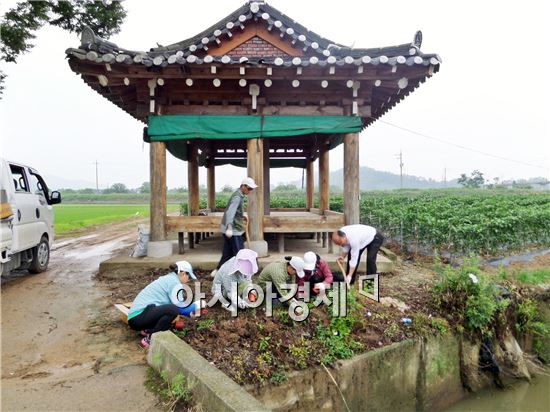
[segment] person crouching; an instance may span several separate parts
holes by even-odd
[[[248,306],[243,294],[247,291],[252,284],[251,279],[258,270],[257,258],[258,256],[256,252],[250,249],[240,249],[236,255],[224,263],[217,271],[214,278],[212,288],[212,292],[215,297],[222,302],[222,306],[226,309],[231,310],[238,308],[243,309]],[[229,301],[229,305],[224,305],[223,303],[227,298]],[[251,300],[251,293],[247,298]]]
[[[194,313],[198,313],[205,305],[205,301],[198,301],[182,308],[185,298],[185,292],[181,285],[188,283],[190,279],[196,280],[197,279],[189,262],[185,261],[178,261],[173,271],[166,275],[160,277],[141,290],[134,300],[128,314],[128,324],[133,330],[142,331],[141,345],[147,349],[150,345],[151,335],[157,332],[162,331],[169,330],[172,323],[179,314],[189,316]]]

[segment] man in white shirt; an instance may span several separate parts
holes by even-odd
[[[356,224],[343,227],[332,234],[332,241],[341,247],[341,255],[336,259],[342,263],[347,254],[347,266],[345,276],[346,283],[351,284],[355,283],[356,274],[360,261],[361,256],[365,249],[367,250],[366,271],[366,275],[377,274],[376,257],[384,239],[383,235],[375,228],[367,225]]]

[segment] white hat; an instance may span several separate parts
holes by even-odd
[[[244,181],[241,182],[241,186],[244,185],[245,185],[253,189],[257,188],[258,187],[253,178],[249,177],[246,178],[242,180]]]
[[[196,280],[197,278],[193,272],[193,271],[192,267],[190,263],[186,261],[177,261],[176,264],[178,269],[178,273],[183,271],[188,273],[191,279],[192,279]]]
[[[306,270],[311,271],[315,269],[317,261],[317,256],[314,252],[310,251],[309,251],[304,254],[304,270]]]
[[[304,270],[304,261],[303,259],[299,257],[294,256],[290,259],[289,264],[296,270],[298,278],[303,278],[305,275],[303,268]]]
[[[258,253],[250,249],[240,249],[236,256],[236,266],[241,273],[246,277],[251,278],[258,270],[257,259]]]

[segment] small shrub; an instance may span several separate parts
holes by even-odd
[[[192,399],[191,387],[188,382],[185,376],[181,373],[176,374],[173,379],[169,380],[166,370],[160,374],[153,368],[148,368],[147,375],[144,386],[159,398],[159,400],[166,410],[171,411],[182,409],[189,407]]]
[[[456,322],[467,330],[484,334],[491,334],[491,325],[498,309],[500,300],[494,283],[479,270],[477,259],[465,259],[465,264],[458,268],[436,264],[436,269],[441,276],[432,289],[435,304],[442,312],[454,315]]]
[[[291,355],[293,356],[293,360],[295,364],[299,369],[303,369],[307,368],[308,362],[310,355],[310,343],[302,337],[301,337],[299,342],[295,345],[290,346],[288,350]]]
[[[269,345],[269,342],[271,338],[270,336],[266,336],[262,338],[261,337],[259,344],[258,350],[261,351],[263,351],[267,349]]]
[[[214,320],[212,319],[205,319],[197,322],[197,331],[204,330],[202,329],[207,329],[214,324]]]

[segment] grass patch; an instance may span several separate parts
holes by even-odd
[[[522,270],[516,273],[515,277],[518,281],[522,283],[533,284],[542,284],[550,281],[550,268],[539,268],[541,269],[527,270]]]
[[[165,371],[160,374],[154,369],[150,367],[147,370],[147,375],[144,383],[145,387],[155,395],[156,395],[160,403],[165,411],[184,411],[190,409],[192,397],[191,388],[185,376],[181,373],[176,374],[172,380],[169,379]]]
[[[66,233],[96,225],[116,222],[126,220],[132,218],[141,218],[149,216],[149,204],[60,204],[54,206],[55,216],[55,231],[57,235]],[[177,205],[168,205],[168,212],[177,210]]]

